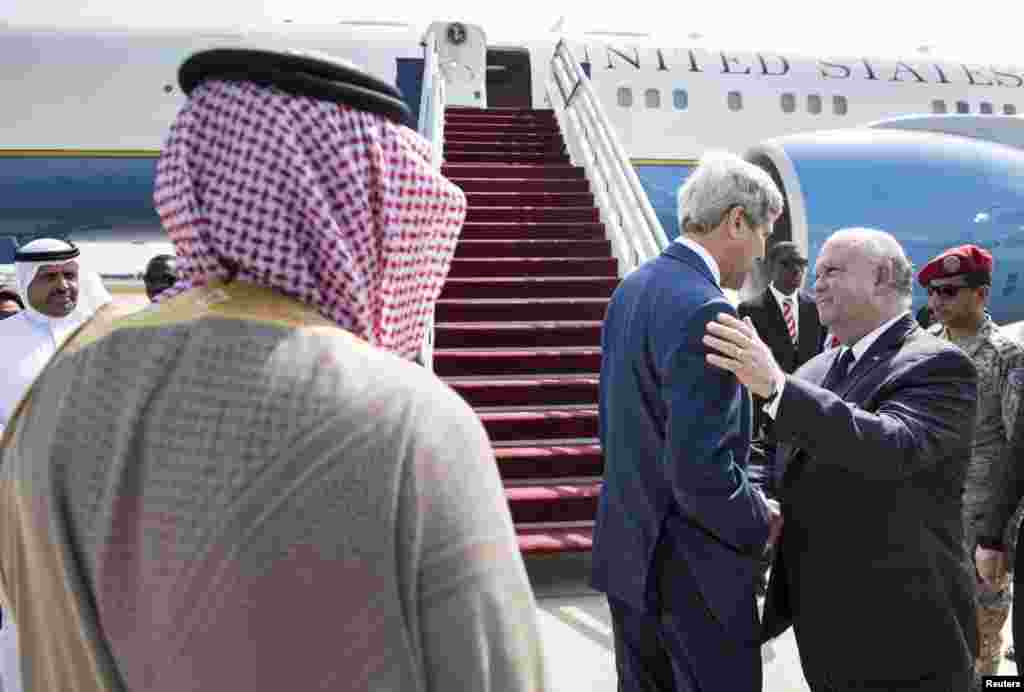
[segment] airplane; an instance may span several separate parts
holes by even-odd
[[[1024,271],[1024,118],[974,115],[929,115],[892,118],[854,128],[793,134],[767,140],[745,151],[745,158],[767,170],[787,197],[784,213],[775,226],[773,236],[796,241],[813,259],[830,233],[839,228],[855,226],[879,228],[893,233],[917,269],[949,247],[972,243],[992,251],[995,261],[988,309],[1000,324],[1024,321],[1024,303],[1021,299],[1021,275]],[[928,302],[924,289],[915,282],[913,289],[914,311]],[[1019,324],[1014,333],[1024,336]]]
[[[776,239],[795,238],[813,257],[825,232],[841,225],[875,225],[895,231],[918,267],[944,247],[976,241],[996,249],[997,265],[991,308],[998,321],[1024,320],[1017,290],[1024,261],[1019,252],[1024,224],[1024,155],[1020,141],[1004,135],[1024,122],[1024,67],[942,61],[921,53],[897,59],[869,56],[806,56],[784,51],[659,44],[646,35],[611,31],[562,37],[558,33],[490,44],[483,27],[455,21],[431,23],[450,105],[542,109],[575,95],[550,90],[551,60],[560,44],[580,63],[669,240],[677,235],[675,192],[705,150],[721,148],[744,154],[770,171],[787,192],[787,214],[776,229]],[[316,26],[286,23],[245,28],[186,30],[34,27],[0,24],[0,80],[5,98],[0,120],[0,264],[12,262],[14,247],[30,237],[59,234],[85,244],[114,288],[139,293],[138,273],[147,258],[170,249],[150,202],[155,161],[168,126],[184,99],[176,83],[176,68],[188,54],[207,46],[266,45],[325,52],[358,63],[401,89],[413,113],[419,113],[425,56],[425,28],[399,22],[358,21]],[[995,140],[984,138],[988,122],[1008,123]],[[930,122],[948,123],[932,133],[920,130]],[[744,292],[758,287],[756,274]]]

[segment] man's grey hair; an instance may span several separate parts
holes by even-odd
[[[899,299],[904,309],[911,307],[914,276],[914,268],[901,245],[893,235],[884,231],[868,228],[848,228],[837,230],[828,240],[836,239],[858,244],[864,247],[877,263],[888,268],[888,286]]]
[[[783,206],[782,194],[769,175],[762,169],[734,155],[724,152],[711,152],[703,156],[698,166],[678,191],[678,215],[681,233],[707,233],[719,226],[725,214],[734,207],[742,207],[749,223],[755,227],[762,226],[781,213]]]

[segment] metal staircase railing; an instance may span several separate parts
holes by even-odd
[[[446,81],[441,71],[438,50],[438,39],[434,31],[428,31],[421,43],[424,49],[424,67],[418,124],[419,133],[431,143],[432,160],[431,164],[435,170],[440,171],[443,161],[444,135],[444,119],[446,99]],[[419,360],[423,366],[432,371],[435,330],[434,325],[435,314],[431,313],[420,352]]]
[[[573,163],[584,167],[612,245],[613,252],[619,261],[619,274],[624,276],[645,261],[657,255],[669,242],[631,163],[600,101],[596,96],[589,79],[564,40],[559,40],[551,60],[547,90]]]

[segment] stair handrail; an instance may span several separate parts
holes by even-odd
[[[444,116],[446,101],[446,81],[440,69],[438,38],[433,30],[428,30],[421,42],[424,52],[424,66],[418,123],[419,133],[431,143],[431,167],[440,172],[443,162],[444,134]],[[429,370],[433,371],[433,357],[435,330],[435,308],[429,316],[419,355],[420,363]]]
[[[656,215],[620,140],[592,86],[590,80],[563,38],[555,47],[551,62],[551,73],[547,86],[548,96],[553,106],[573,162],[585,168],[616,256],[620,261],[620,275],[625,275],[647,260],[661,252],[668,244],[668,238]]]

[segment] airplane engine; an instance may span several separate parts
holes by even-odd
[[[990,309],[997,323],[1024,320],[1024,290],[1020,287],[1024,270],[1024,149],[978,138],[929,131],[861,128],[796,134],[766,141],[748,150],[745,158],[768,171],[786,195],[786,211],[777,223],[773,239],[796,241],[807,250],[811,265],[805,289],[813,292],[813,265],[824,240],[837,228],[868,227],[886,230],[897,237],[917,269],[948,247],[971,243],[990,249],[995,259]],[[914,282],[914,312],[927,302],[926,292]],[[746,285],[744,297],[764,288],[764,277],[757,277]]]

